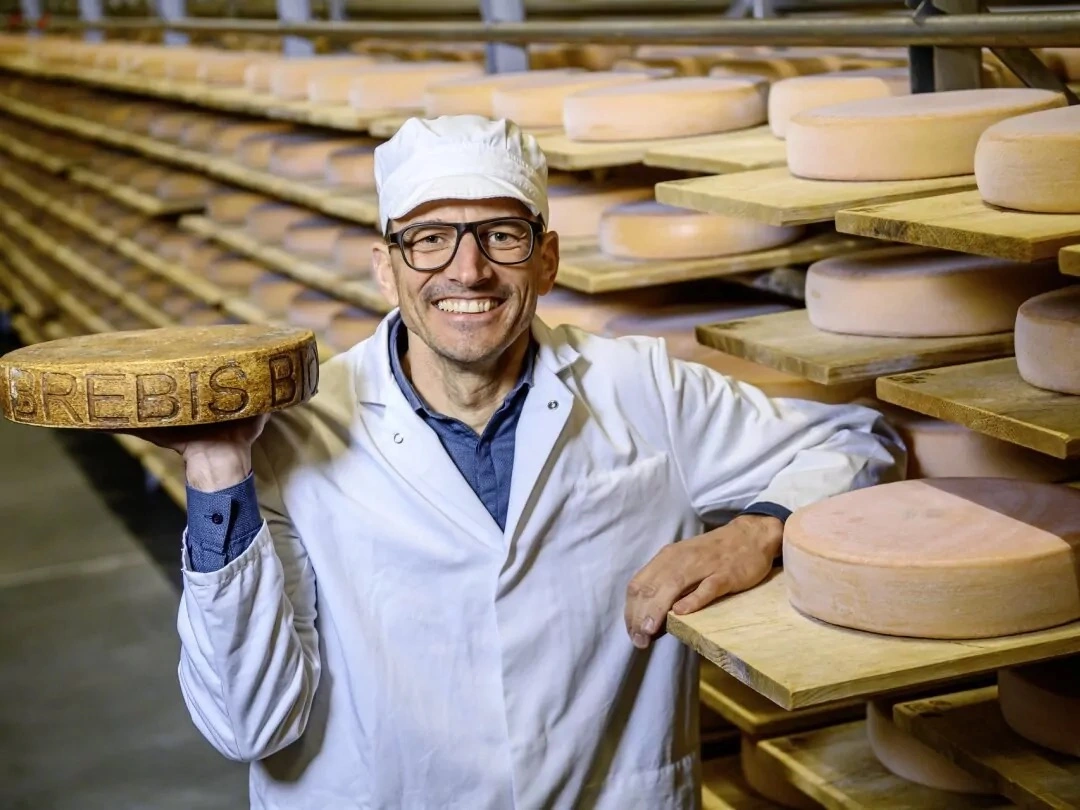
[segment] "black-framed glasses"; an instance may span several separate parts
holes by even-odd
[[[413,224],[397,232],[389,233],[385,237],[387,244],[398,247],[407,265],[412,269],[423,272],[438,272],[452,263],[465,232],[473,235],[483,255],[494,263],[502,265],[520,264],[532,257],[539,236],[545,231],[541,222],[518,217],[503,217],[472,222],[458,223],[429,222]]]

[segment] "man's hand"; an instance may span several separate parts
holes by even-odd
[[[752,588],[766,577],[782,545],[783,523],[777,518],[755,515],[743,515],[734,519],[725,526],[692,539],[682,541],[665,547],[628,584],[625,614],[626,626],[634,646],[647,649],[653,637],[662,632],[669,609],[680,615],[697,611],[722,596]]]

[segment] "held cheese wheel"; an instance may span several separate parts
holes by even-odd
[[[269,72],[269,90],[272,95],[282,100],[308,100],[308,85],[312,78],[323,74],[354,71],[371,65],[375,63],[371,57],[346,55],[348,56],[328,56],[315,59],[304,59],[296,61],[287,60],[274,66]]]
[[[206,205],[206,212],[208,217],[215,222],[225,225],[243,225],[247,215],[253,208],[271,202],[271,198],[252,192],[235,189],[221,189],[209,195]]]
[[[998,693],[1000,706],[1006,722],[1016,733],[1036,744],[1069,756],[1080,757],[1080,658],[1073,657],[1016,668],[1000,670],[998,674]]]
[[[1080,285],[1073,285],[1066,288],[1034,297],[1020,306],[1015,323],[1015,350],[1019,374],[1028,384],[1041,388],[1068,394],[1080,395]]]
[[[868,740],[873,753],[883,766],[896,776],[935,789],[967,794],[991,794],[996,792],[993,787],[976,778],[945,757],[895,725],[886,707],[872,701],[867,704],[866,728]]]
[[[312,212],[308,209],[283,203],[271,202],[250,209],[245,220],[245,229],[247,233],[257,240],[271,244],[279,243],[282,239],[284,234],[289,227],[312,216]]]
[[[365,310],[351,307],[333,317],[326,331],[325,338],[328,344],[336,351],[343,352],[360,342],[372,336],[381,322],[381,318]]]
[[[289,226],[281,238],[282,247],[291,253],[317,261],[331,259],[335,243],[346,227],[339,220],[315,216],[295,223]]]
[[[767,116],[771,131],[777,138],[785,138],[790,118],[803,111],[850,101],[910,94],[910,76],[907,68],[893,68],[872,70],[856,70],[800,76],[783,79],[774,83],[768,93]]]
[[[602,213],[599,228],[599,242],[601,251],[613,257],[634,260],[677,260],[710,258],[765,250],[792,242],[803,233],[801,227],[777,227],[742,218],[685,209],[646,200],[609,207]]]
[[[617,204],[650,199],[653,195],[653,187],[648,185],[567,184],[549,187],[549,229],[558,232],[562,238],[597,237],[604,210]]]
[[[279,318],[284,317],[288,311],[289,307],[296,297],[309,290],[305,285],[285,277],[270,273],[265,273],[252,284],[249,293],[251,300],[268,315]]]
[[[1039,213],[1080,213],[1080,107],[1070,106],[1011,118],[991,126],[981,135],[976,149],[974,167],[977,185],[984,201],[1001,207]]]
[[[997,88],[938,92],[855,101],[802,111],[790,120],[786,137],[788,166],[791,173],[802,178],[844,181],[883,181],[950,177],[973,173],[977,140],[989,126],[1010,117],[1066,105],[1063,95],[1048,90]]]
[[[309,290],[294,298],[287,309],[286,316],[287,322],[294,326],[307,329],[321,335],[327,328],[334,317],[348,309],[349,305],[341,300],[314,290]]]
[[[655,74],[642,71],[576,72],[565,75],[551,75],[525,76],[496,88],[492,102],[494,117],[512,120],[523,128],[559,128],[563,126],[563,111],[565,100],[572,94],[594,88],[624,84],[633,84],[655,78]]]
[[[489,118],[495,118],[493,100],[495,91],[500,87],[511,84],[525,76],[562,76],[580,73],[579,69],[567,69],[520,71],[446,80],[429,85],[424,92],[424,109],[426,118],[434,118],[445,115],[479,115]]]
[[[1027,264],[967,254],[930,250],[914,247],[875,249],[812,263],[806,276],[806,305],[810,322],[818,329],[834,333],[889,337],[933,337],[979,335],[1011,331],[1020,304],[1033,296],[1059,287],[1065,282],[1053,262]]]
[[[324,179],[331,186],[358,189],[375,189],[374,156],[374,149],[370,147],[355,147],[336,150],[326,158]]]
[[[567,96],[563,109],[563,124],[568,138],[579,141],[615,141],[677,138],[719,133],[756,126],[766,121],[766,100],[769,85],[758,77],[683,77],[587,89]]]
[[[215,155],[233,155],[243,142],[249,138],[260,136],[289,134],[295,131],[294,126],[286,122],[254,121],[249,123],[228,124],[216,132],[212,150]]]
[[[1080,587],[1074,564],[1080,549],[1080,492],[1067,486],[992,478],[945,478],[895,482],[848,492],[797,510],[785,524],[783,562],[790,601],[797,610],[831,624],[889,635],[930,638],[988,638],[1029,632],[1080,620]]]
[[[326,172],[328,159],[335,152],[357,146],[367,146],[364,140],[355,138],[313,138],[309,139],[288,139],[280,141],[273,146],[268,168],[270,172],[278,176],[302,181],[321,180]]]
[[[38,426],[101,429],[132,429],[214,423],[253,416],[299,404],[314,395],[318,380],[318,358],[313,334],[309,331],[260,325],[185,327],[98,334],[43,343],[19,349],[0,358],[0,408],[9,420]]]
[[[339,234],[333,246],[331,261],[332,267],[344,277],[359,277],[370,276],[372,269],[372,247],[384,241],[374,229],[355,227],[348,227]]]
[[[782,807],[798,810],[819,810],[820,805],[793,785],[778,764],[758,748],[756,741],[742,734],[740,748],[740,764],[743,776],[752,790],[764,798]]]

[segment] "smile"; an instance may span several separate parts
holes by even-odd
[[[435,306],[443,312],[458,314],[479,314],[489,312],[503,303],[499,300],[490,298],[478,299],[446,298],[436,302]]]

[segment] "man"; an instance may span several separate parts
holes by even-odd
[[[551,329],[533,317],[537,298],[552,289],[559,261],[558,237],[547,229],[546,163],[534,140],[509,123],[465,116],[409,122],[375,153],[381,224],[386,241],[373,252],[378,282],[395,309],[372,338],[324,364],[319,395],[309,404],[273,417],[211,430],[174,447],[184,454],[190,490],[180,616],[182,690],[196,725],[225,756],[251,762],[251,803],[258,808],[459,808],[463,810],[566,808],[681,810],[698,806],[697,672],[691,651],[662,632],[669,609],[684,614],[763,580],[781,549],[782,522],[790,510],[836,493],[898,477],[904,453],[873,410],[776,399],[696,365],[671,360],[658,339],[602,339],[570,328]],[[705,520],[727,525],[704,534]]]

